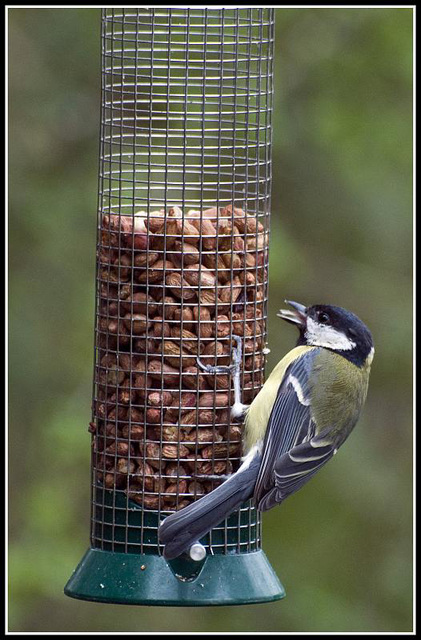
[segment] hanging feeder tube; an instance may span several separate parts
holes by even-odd
[[[246,9],[116,8],[102,10],[102,81],[96,295],[95,359],[91,430],[92,444],[91,545],[64,589],[68,596],[100,602],[159,605],[221,605],[266,602],[282,598],[285,592],[261,548],[261,518],[250,500],[201,540],[196,561],[186,554],[167,562],[158,541],[158,525],[165,517],[211,491],[241,464],[243,425],[231,419],[232,375],[225,373],[206,373],[197,364],[230,365],[235,336],[242,338],[242,401],[250,403],[263,386],[265,362],[271,172],[271,134],[274,10],[269,8]]]

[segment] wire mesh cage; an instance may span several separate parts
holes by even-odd
[[[202,539],[208,554],[201,563],[182,558],[167,563],[162,556],[156,532],[165,516],[208,493],[239,466],[242,453],[242,425],[231,419],[232,382],[230,373],[205,373],[196,362],[222,366],[230,363],[234,335],[243,338],[242,387],[244,401],[251,402],[264,383],[271,172],[271,134],[274,14],[272,8],[245,9],[112,8],[102,10],[102,86],[96,288],[95,361],[92,412],[92,484],[91,547],[64,590],[70,596],[100,601],[157,604],[234,604],[282,598],[283,589],[261,550],[261,520],[250,501]]]

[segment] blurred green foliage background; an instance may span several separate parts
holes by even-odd
[[[371,327],[377,350],[367,405],[358,427],[338,456],[296,496],[264,517],[264,549],[288,592],[284,601],[257,606],[194,609],[121,607],[76,601],[63,595],[64,584],[87,548],[89,536],[90,439],[87,430],[90,413],[93,352],[95,243],[100,95],[100,9],[20,9],[9,9],[9,358],[10,364],[9,493],[9,628],[13,631],[404,631],[412,630],[412,10],[391,8],[276,9],[273,215],[270,272],[269,368],[291,347],[296,337],[293,328],[279,325],[275,313],[284,297],[307,303],[327,302],[351,308]]]

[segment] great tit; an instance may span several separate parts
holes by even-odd
[[[236,362],[233,366],[235,398],[232,413],[233,417],[245,416],[244,456],[241,466],[219,486],[195,502],[166,518],[159,527],[159,541],[164,547],[163,552],[165,559],[171,559],[196,547],[199,539],[224,520],[245,501],[251,498],[259,511],[265,511],[282,502],[299,489],[333,456],[348,436],[357,422],[366,398],[371,364],[374,356],[373,340],[370,331],[356,315],[340,307],[328,305],[317,305],[306,307],[293,301],[285,301],[293,310],[280,310],[277,316],[298,327],[299,335],[297,345],[278,363],[249,407],[241,404],[239,380],[239,369],[241,358],[241,341],[237,339]],[[221,372],[221,367],[208,367],[207,371]]]

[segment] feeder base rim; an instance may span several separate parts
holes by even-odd
[[[222,606],[263,603],[280,600],[285,596],[285,590],[271,566],[264,552],[260,550],[249,553],[207,555],[198,576],[192,580],[179,579],[170,565],[162,556],[151,554],[136,554],[106,551],[89,548],[63,590],[66,595],[73,598],[104,603],[158,606]]]

